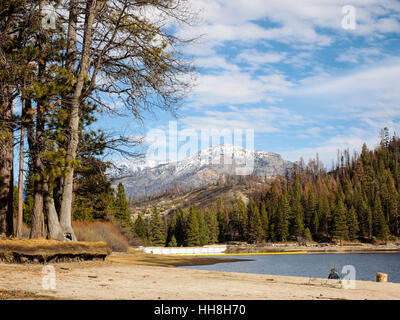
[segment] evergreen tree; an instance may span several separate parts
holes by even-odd
[[[313,234],[316,235],[319,233],[319,221],[318,212],[316,211],[313,212],[311,227],[313,229],[311,229]]]
[[[389,232],[389,229],[383,213],[381,202],[379,196],[377,196],[374,205],[374,233],[378,239],[383,240],[387,240]]]
[[[165,246],[165,237],[163,221],[162,220],[159,211],[157,207],[154,207],[152,213],[150,221],[150,236],[151,244],[154,246]]]
[[[115,198],[114,207],[114,215],[113,220],[119,225],[122,232],[124,234],[129,238],[132,238],[134,235],[134,225],[130,213],[129,205],[126,196],[124,186],[122,183],[118,183],[117,190]]]
[[[218,242],[218,233],[219,235],[218,222],[217,215],[214,207],[209,208],[211,209],[206,210],[205,214],[206,230],[208,235],[208,239],[210,244],[213,244]]]
[[[292,217],[290,223],[290,235],[295,239],[302,236],[304,232],[304,221],[302,215],[302,213],[297,204],[296,207],[292,209]]]
[[[198,216],[196,212],[193,207],[189,207],[189,214],[187,218],[186,226],[186,230],[185,245],[188,246],[196,246],[200,245],[201,240],[200,238],[199,225]]]
[[[103,161],[93,156],[84,156],[80,155],[80,165],[76,168],[77,176],[74,183],[75,189],[75,193],[73,213],[73,219],[87,221],[99,220],[112,221],[114,217],[114,213],[120,217],[116,220],[124,221],[124,225],[129,225],[130,221],[129,212],[124,189],[122,191],[120,186],[117,192],[117,200],[115,197],[111,179],[106,175],[106,171],[110,168],[110,164]],[[57,208],[60,208],[61,197],[56,195],[55,199]],[[59,195],[60,188],[56,187],[53,191]],[[59,179],[56,183],[60,183]]]
[[[361,223],[361,231],[363,236],[366,237],[372,237],[373,229],[373,224],[372,211],[365,200],[363,198],[361,201],[359,211],[360,209]]]
[[[136,235],[137,236],[142,239],[145,240],[147,239],[147,231],[145,223],[141,214],[140,212],[134,223],[134,231]]]
[[[248,228],[248,216],[246,206],[242,199],[236,197],[235,202],[235,209],[233,214],[235,223],[236,224],[236,228],[238,232],[238,236],[239,240],[243,241],[245,239]]]
[[[255,200],[250,199],[248,206],[248,224],[247,237],[248,241],[253,242],[260,240],[263,235],[262,225],[258,208],[254,201]]]
[[[397,235],[397,231],[398,227],[397,222],[399,214],[398,203],[397,199],[399,195],[396,189],[394,179],[391,171],[387,169],[385,175],[383,184],[386,192],[382,196],[382,204],[385,216],[388,223],[389,230],[392,235]],[[381,192],[382,194],[382,189]]]
[[[208,235],[206,231],[206,225],[205,221],[204,214],[195,208],[194,207],[195,213],[196,213],[199,226],[199,244],[203,246],[203,245],[207,245],[209,240],[208,239]]]
[[[117,220],[123,221],[130,220],[129,205],[127,200],[126,197],[124,185],[122,183],[118,183],[117,190],[115,200],[115,205],[116,211],[114,215]]]
[[[347,239],[348,237],[348,231],[347,220],[346,209],[343,203],[342,199],[338,199],[338,201],[333,213],[333,221],[331,233],[332,237],[336,239]]]
[[[350,240],[352,240],[356,239],[359,231],[359,225],[356,211],[354,207],[352,206],[350,210],[348,212],[347,218],[348,232]]]
[[[218,222],[218,231],[219,229],[218,241],[221,243],[228,241],[229,222],[229,218],[227,212],[222,208],[218,208],[217,216]]]
[[[317,207],[316,198],[313,192],[310,192],[306,201],[305,210],[304,221],[305,227],[312,228],[312,226],[316,211]]]
[[[168,243],[168,247],[177,247],[177,241],[174,235],[172,235],[172,237],[170,241]]]
[[[185,221],[186,217],[185,212],[181,209],[180,208],[174,212],[172,220],[172,225],[173,231],[172,231],[176,238],[178,246],[183,246],[185,241],[185,226],[186,222]]]
[[[289,195],[290,214],[289,215],[289,234],[291,238],[296,239],[302,236],[304,231],[304,210],[301,201],[301,191],[299,179],[299,175],[296,173],[293,182]]]
[[[289,208],[289,204],[286,195],[282,195],[282,196],[279,202],[279,206],[277,212],[275,227],[275,234],[276,240],[281,241],[286,241],[289,234],[288,225]]]
[[[318,209],[320,217],[321,217],[320,222],[320,233],[326,235],[328,235],[329,231],[329,228],[331,220],[331,211],[328,197],[326,195],[321,199],[319,200]]]
[[[308,241],[312,241],[312,236],[311,232],[309,228],[306,228],[304,232],[304,236],[303,234],[304,238]]]
[[[269,236],[269,221],[268,214],[266,210],[265,202],[263,201],[261,201],[260,206],[260,210],[259,208],[261,221],[263,231],[262,234],[264,240],[268,240]]]

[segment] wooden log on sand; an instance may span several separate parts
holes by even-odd
[[[376,282],[387,282],[388,280],[388,275],[384,273],[376,273]]]

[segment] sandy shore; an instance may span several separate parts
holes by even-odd
[[[125,264],[106,261],[107,262],[62,263],[54,265],[56,273],[56,290],[43,290],[42,285],[42,271],[43,265],[0,264],[0,298],[9,299],[43,298],[80,299],[143,299],[147,300],[160,299],[200,299],[255,299],[259,300],[270,299],[377,299],[400,299],[400,284],[357,281],[355,289],[341,289],[338,280],[314,279],[295,277],[263,275],[208,271],[154,266]]]

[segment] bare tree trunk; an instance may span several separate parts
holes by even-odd
[[[43,183],[41,176],[39,180],[34,182],[34,209],[32,221],[32,227],[30,235],[30,238],[41,238],[45,236],[44,214]],[[41,153],[43,146],[44,120],[43,107],[41,99],[37,100],[36,125],[36,129],[35,148],[33,165],[35,175],[41,172],[43,168],[43,165],[41,159]],[[39,42],[40,58],[43,55],[45,39],[44,38],[44,31],[42,30],[39,36]],[[45,81],[44,75],[45,67],[44,61],[39,64],[39,78],[42,83]],[[46,3],[44,0],[40,0],[39,5],[39,12],[43,20],[45,15],[44,10]]]
[[[36,182],[35,185],[34,190],[35,188],[34,197],[34,205],[32,221],[32,226],[30,234],[30,238],[44,238],[45,236],[44,216],[43,209],[44,209],[43,202],[43,186],[42,182]]]
[[[19,165],[18,188],[18,211],[16,231],[16,237],[21,239],[22,235],[23,213],[23,183],[24,161],[24,144],[25,134],[24,119],[27,100],[23,98],[22,105],[22,114],[21,129],[20,142]]]
[[[63,240],[68,239],[75,241],[77,240],[71,225],[72,211],[72,197],[68,198],[69,192],[66,192],[69,173],[68,173],[67,177],[61,177],[61,191],[60,220],[52,219],[52,222],[49,221],[49,231],[53,239]],[[67,70],[71,75],[75,73],[76,51],[77,36],[76,32],[78,16],[78,0],[71,0],[69,13],[68,34],[67,63],[66,61]],[[69,113],[68,118],[69,128],[71,127],[72,109],[71,101],[73,100],[73,94],[68,94],[64,99],[64,104],[68,109]],[[48,200],[49,211],[54,214],[52,206],[51,200]],[[70,165],[69,168],[63,168],[68,170],[74,170]],[[71,159],[68,153],[67,155],[67,159]],[[61,228],[62,233],[58,232]],[[73,176],[73,171],[72,172],[72,178]]]
[[[68,128],[69,138],[67,150],[67,160],[72,161],[76,159],[77,151],[79,140],[79,124],[80,118],[79,114],[81,102],[81,98],[86,78],[89,71],[90,48],[92,43],[92,29],[95,17],[98,11],[104,3],[104,1],[94,1],[88,1],[84,29],[84,37],[82,47],[82,53],[80,61],[80,70],[70,107],[69,121]],[[75,242],[77,240],[71,225],[72,215],[73,185],[74,169],[70,162],[67,167],[67,173],[65,179],[62,197],[60,215],[60,223],[65,235]]]
[[[44,211],[43,184],[41,176],[37,181],[35,178],[34,187],[34,203],[32,223],[30,238],[41,238],[45,237]],[[35,148],[33,153],[33,157],[34,175],[40,175],[43,169],[43,166],[41,158],[41,151],[43,147],[43,138],[44,128],[43,113],[41,109],[40,105],[38,105],[37,110],[36,129],[35,144]]]
[[[51,239],[60,240],[64,240],[65,235],[64,234],[60,224],[54,202],[54,199],[50,196],[49,192],[49,188],[46,180],[43,185],[44,194],[45,206],[47,214],[48,221],[49,234]]]
[[[12,104],[13,100],[12,93],[12,88],[6,85],[0,85],[0,128],[4,136],[2,140],[3,141],[0,150],[0,236],[9,236],[13,234],[13,156],[13,134],[12,121],[13,111]]]

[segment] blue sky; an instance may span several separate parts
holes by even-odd
[[[178,35],[185,37],[202,35],[201,40],[185,49],[185,54],[193,58],[198,71],[196,85],[181,110],[178,124],[180,129],[206,129],[238,128],[255,130],[255,149],[280,153],[286,160],[310,159],[318,152],[321,160],[328,166],[336,156],[337,149],[359,150],[364,141],[371,149],[377,144],[380,129],[386,126],[400,134],[400,0],[356,0],[352,1],[322,0],[192,0],[193,9],[200,12],[201,23],[197,26],[177,30]],[[157,117],[148,116],[143,127],[139,128],[129,119],[102,119],[99,124],[117,130],[130,130],[144,134],[152,128],[166,129],[173,118],[165,113],[157,113]],[[355,7],[356,29],[343,29],[342,22],[345,15],[341,10],[346,4]]]

